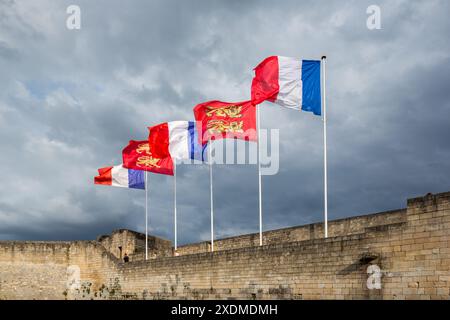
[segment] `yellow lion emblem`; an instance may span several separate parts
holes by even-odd
[[[160,160],[160,159],[152,157],[152,152],[151,154],[149,143],[142,143],[141,145],[140,143],[136,149],[137,154],[146,154],[146,156],[141,156],[137,158],[136,165],[140,167],[152,167],[159,168],[161,167],[157,164]]]
[[[136,152],[140,154],[144,153],[147,154],[151,155],[149,144],[150,143],[142,143],[144,144],[139,144],[137,148],[136,147]]]
[[[143,157],[139,157],[136,162],[136,165],[140,167],[153,167],[160,168],[160,166],[158,164],[158,163],[160,159],[154,158],[150,156],[141,156]]]
[[[207,106],[206,109],[210,111],[205,112],[207,116],[210,117],[214,115],[218,117],[224,117],[237,118],[242,117],[241,110],[242,112],[242,106],[231,105],[231,106],[220,107],[218,108]]]
[[[212,120],[207,123],[207,130],[210,134],[219,133],[243,133],[243,121],[233,121],[229,122],[221,120]]]

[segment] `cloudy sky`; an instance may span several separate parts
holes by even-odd
[[[404,207],[408,197],[450,190],[450,26],[448,1],[199,1],[92,1],[0,0],[0,164],[2,171],[0,189],[0,239],[25,239],[48,240],[93,239],[116,228],[144,229],[144,191],[93,185],[97,168],[121,163],[121,150],[130,139],[146,139],[148,125],[173,120],[192,119],[192,106],[208,100],[241,101],[249,98],[253,67],[269,55],[280,55],[316,59],[325,53],[328,57],[327,72],[329,164],[329,218],[334,219]],[[309,113],[287,110],[265,102],[261,107],[262,128],[280,129],[280,170],[277,175],[263,177],[264,229],[271,229],[323,221],[322,124],[319,118]],[[257,166],[218,165],[214,168],[216,235],[222,237],[258,231]],[[208,166],[185,166],[178,167],[179,240],[182,244],[209,238],[209,185]],[[167,176],[151,174],[149,200],[150,228],[152,234],[173,240],[173,179]],[[81,30],[66,29],[66,8],[73,3],[81,7]],[[381,30],[368,30],[366,9],[372,3],[381,7]]]

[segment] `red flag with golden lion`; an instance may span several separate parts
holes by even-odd
[[[130,140],[128,146],[124,148],[122,153],[123,157],[123,167],[130,169],[139,170],[150,171],[150,172],[168,175],[173,175],[173,163],[172,159],[169,154],[161,157],[161,152],[155,152],[151,150],[156,146],[150,146],[148,140],[140,141]]]
[[[197,105],[194,109],[195,119],[197,122],[199,141],[203,146],[210,140],[215,140],[229,138],[239,139],[251,141],[257,141],[256,122],[256,106],[250,101],[237,102],[233,103],[218,101],[209,101]]]

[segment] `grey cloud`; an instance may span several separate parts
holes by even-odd
[[[450,23],[447,14],[450,4],[445,1],[378,1],[382,11],[382,30],[369,31],[366,27],[366,9],[371,1],[181,1],[79,1],[82,17],[82,30],[70,31],[65,28],[66,7],[73,2],[44,0],[24,2],[0,0],[0,156],[0,164],[4,169],[0,191],[0,239],[91,239],[114,228],[144,229],[144,192],[96,186],[92,182],[97,168],[120,163],[122,149],[130,139],[146,139],[148,126],[164,121],[192,119],[192,106],[206,100],[239,101],[249,99],[252,68],[267,55],[282,55],[312,58],[328,55],[329,209],[330,219],[403,207],[407,197],[449,190],[450,157],[449,54]],[[280,173],[263,178],[264,229],[323,221],[322,124],[320,119],[308,113],[287,110],[264,102],[261,106],[262,128],[280,128]],[[258,230],[257,166],[217,166],[214,171],[217,236],[225,236]],[[179,238],[182,243],[209,239],[209,181],[207,166],[184,166],[179,167]],[[173,181],[171,177],[152,174],[149,206],[151,233],[173,239]]]

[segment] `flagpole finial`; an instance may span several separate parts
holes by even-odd
[[[326,56],[324,54],[321,58],[321,60],[326,59]]]

